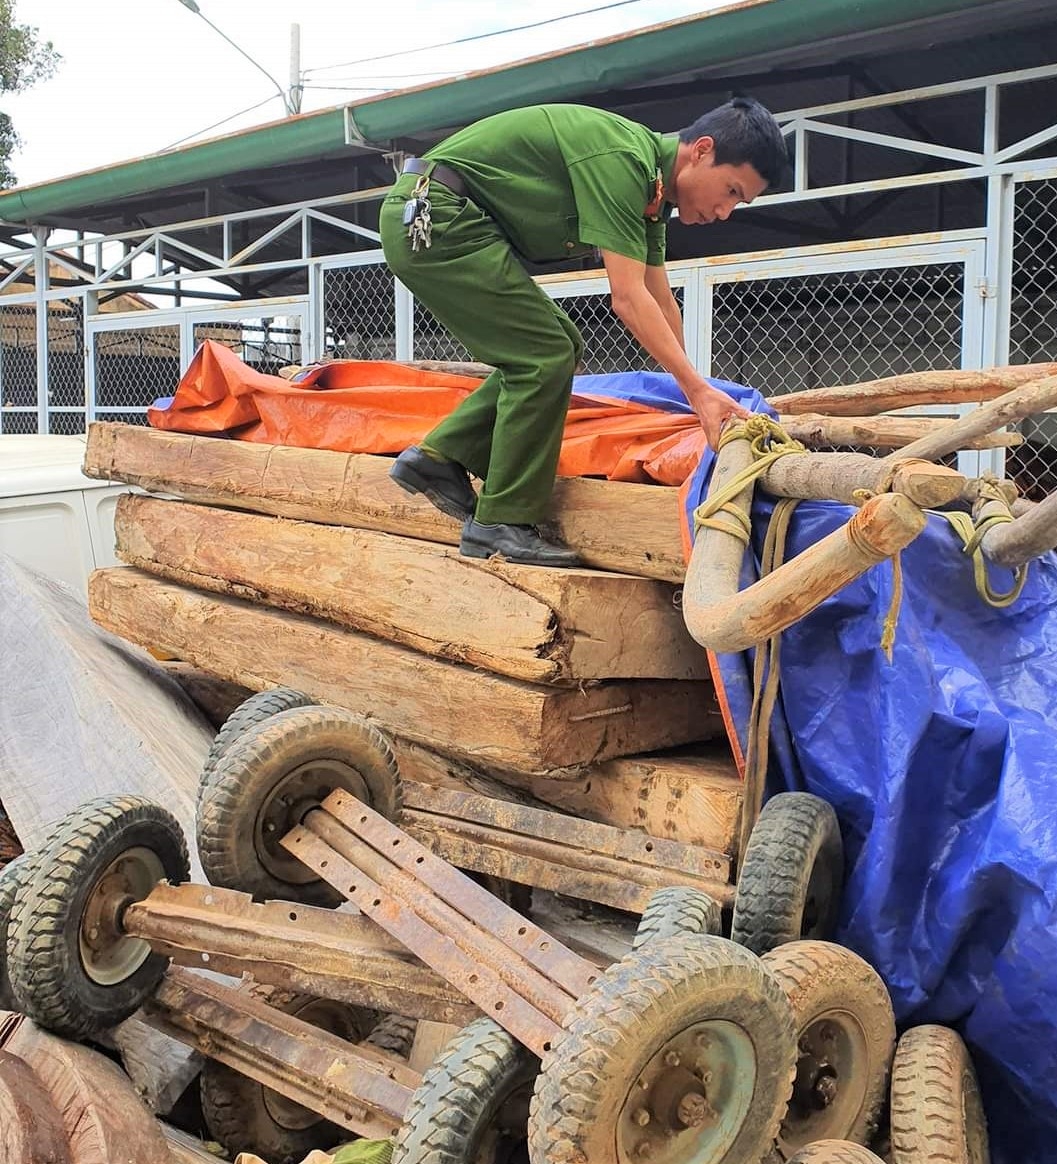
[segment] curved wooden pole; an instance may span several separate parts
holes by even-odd
[[[904,458],[902,454],[882,459],[861,453],[803,453],[782,457],[769,467],[760,478],[761,487],[774,496],[801,499],[833,499],[849,504],[859,504],[859,492],[904,494],[920,508],[934,508],[948,504],[960,497],[965,487],[965,477],[952,469],[915,458]]]
[[[914,457],[935,461],[962,448],[966,441],[1057,406],[1057,375],[1050,375],[1025,384],[985,404],[950,424],[946,429],[927,435],[885,458],[883,462],[890,465],[905,458]]]
[[[868,501],[846,524],[741,592],[737,586],[744,546],[722,531],[702,529],[695,543],[684,584],[682,609],[686,626],[698,644],[718,652],[740,652],[783,631],[871,567],[905,547],[926,527],[926,515],[903,494],[882,494]],[[725,572],[721,575],[712,562],[712,555],[718,551],[724,556]],[[734,544],[736,552],[718,538]],[[736,558],[735,568],[728,566]]]
[[[986,532],[980,542],[981,550],[990,561],[1009,568],[1019,567],[1044,553],[1057,547],[1057,493],[1053,493],[1012,521],[996,525]],[[974,511],[974,518],[979,522],[991,516],[1011,513],[1005,501],[988,500],[982,502]]]
[[[992,400],[1026,383],[1057,373],[1057,363],[1041,363],[1033,365],[1004,366],[981,370],[928,371],[904,374],[856,384],[818,388],[772,397],[768,401],[779,413],[798,414],[815,412],[833,416],[868,416],[906,407],[936,403],[951,404]]]
[[[949,426],[952,422],[947,418],[895,416],[829,416],[816,413],[806,413],[797,415],[780,414],[779,423],[788,435],[810,448],[823,449],[829,446],[842,446],[856,448],[895,449],[901,448],[926,435]],[[1022,434],[1015,432],[986,433],[962,446],[968,449],[1019,446],[1025,442]]]

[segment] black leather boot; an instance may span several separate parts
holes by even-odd
[[[464,525],[459,550],[463,556],[486,559],[494,556],[513,563],[557,567],[576,567],[581,563],[578,555],[567,548],[545,540],[534,526],[521,524],[482,524],[471,518]]]
[[[398,456],[388,475],[406,492],[423,494],[434,506],[447,515],[462,521],[473,518],[477,497],[465,468],[455,462],[434,460],[416,446],[411,446]]]

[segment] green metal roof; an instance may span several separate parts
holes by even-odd
[[[348,107],[354,134],[365,142],[384,144],[408,135],[461,125],[503,109],[550,101],[574,100],[592,92],[717,66],[789,48],[874,31],[985,6],[993,0],[745,0],[730,7],[438,83],[377,96]],[[0,222],[31,223],[89,206],[253,169],[305,161],[346,149],[346,106],[337,106],[166,152],[51,181],[0,193]]]

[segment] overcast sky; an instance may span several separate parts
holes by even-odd
[[[198,140],[283,117],[283,104],[276,86],[179,0],[15,0],[16,21],[36,27],[64,58],[54,77],[20,94],[4,96],[4,105],[23,141],[11,167],[24,186],[162,150],[184,139]],[[383,89],[406,87],[727,5],[730,0],[640,0],[535,28],[461,45],[377,60],[382,55],[598,8],[607,0],[537,0],[525,5],[501,5],[492,0],[381,0],[377,3],[319,0],[197,0],[202,13],[286,88],[290,80],[290,23],[300,24],[305,112],[358,99]]]

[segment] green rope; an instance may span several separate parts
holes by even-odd
[[[982,540],[988,531],[996,525],[1009,523],[1014,520],[1012,514],[994,514],[977,523],[965,512],[939,511],[940,515],[948,521],[963,543],[963,551],[972,561],[976,590],[981,599],[989,605],[999,609],[1009,607],[1019,598],[1028,577],[1028,563],[1018,567],[1013,571],[1014,581],[1012,588],[1005,593],[997,592],[992,588],[987,571],[987,562],[981,547]]]

